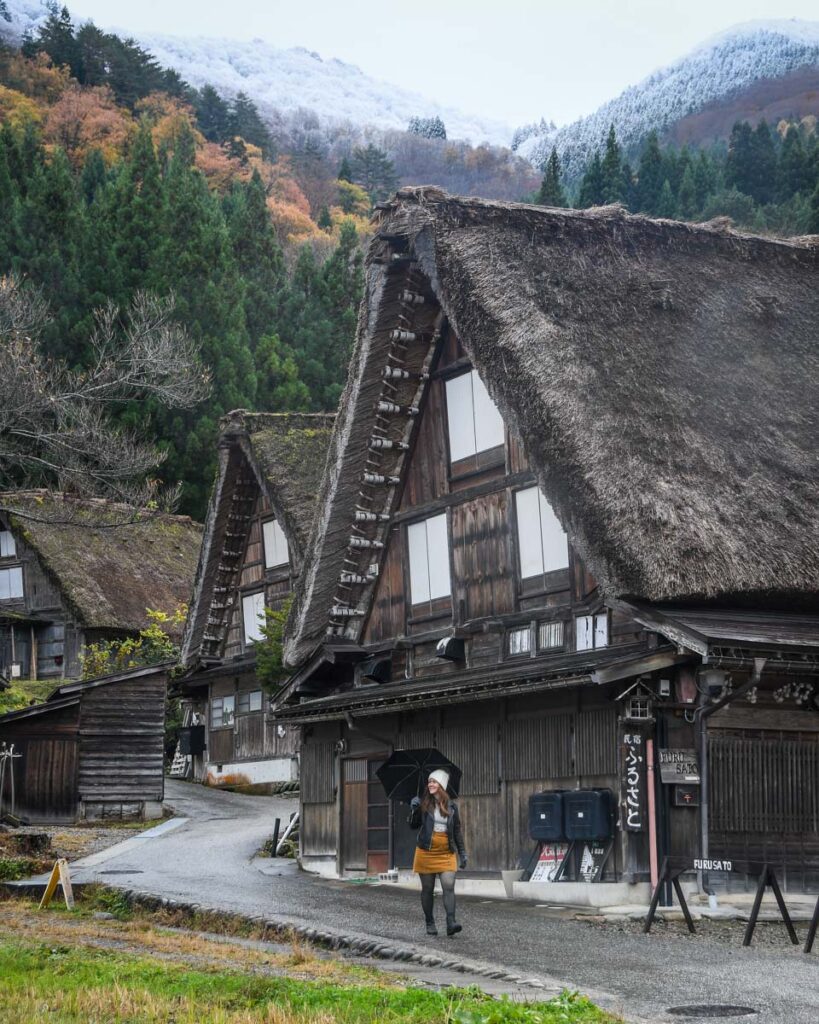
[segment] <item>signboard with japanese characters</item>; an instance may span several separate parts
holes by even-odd
[[[700,784],[700,776],[697,752],[692,749],[658,749],[658,754],[661,782],[665,784]]]
[[[622,824],[627,831],[636,832],[643,831],[645,826],[645,772],[646,772],[644,739],[640,733],[626,733],[623,738],[623,778],[622,791],[623,795]]]
[[[530,881],[550,882],[555,880],[555,876],[565,857],[569,846],[564,843],[548,843],[541,843],[537,862],[531,874]]]

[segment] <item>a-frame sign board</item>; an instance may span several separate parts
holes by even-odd
[[[58,886],[61,885],[67,909],[74,909],[74,898],[67,859],[60,858],[55,863],[44,893],[39,905],[39,910],[48,907]]]

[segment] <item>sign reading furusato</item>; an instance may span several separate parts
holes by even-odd
[[[700,784],[700,773],[697,752],[691,749],[658,749],[658,754],[661,782],[665,784]]]

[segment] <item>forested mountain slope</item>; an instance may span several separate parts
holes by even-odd
[[[531,126],[516,132],[517,151],[543,167],[552,148],[556,148],[568,179],[573,181],[584,171],[612,125],[616,126],[621,146],[631,154],[652,130],[663,136],[677,124],[707,107],[731,102],[746,90],[756,88],[756,102],[764,97],[764,83],[786,78],[796,70],[819,67],[819,22],[781,20],[752,22],[731,29],[704,44],[685,57],[626,90],[591,114],[563,127]],[[746,116],[740,106],[719,125],[729,131],[734,121]],[[794,117],[800,114],[796,109],[779,112],[778,116]],[[691,140],[702,143],[712,140],[700,138]]]

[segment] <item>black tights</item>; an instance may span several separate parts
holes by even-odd
[[[428,923],[433,921],[434,886],[436,877],[440,879],[443,896],[443,901],[447,919],[454,919],[455,913],[455,880],[456,874],[453,870],[437,874],[431,873],[420,873],[421,887],[421,902],[425,917]]]

